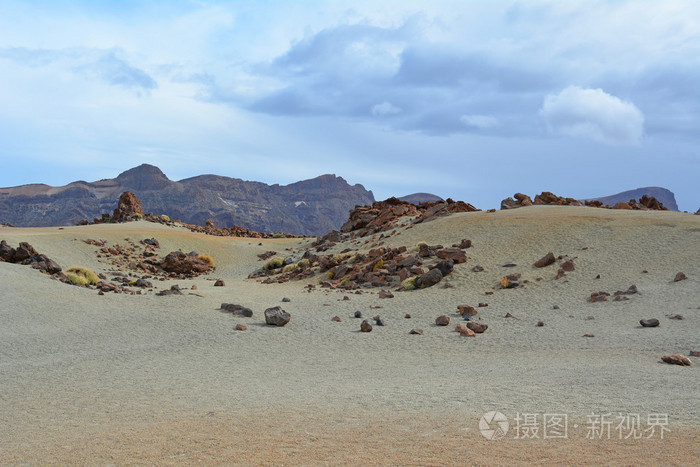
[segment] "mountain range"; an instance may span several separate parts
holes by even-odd
[[[678,207],[674,193],[667,189],[659,187],[645,187],[627,191],[626,191],[613,195],[591,199],[599,201],[606,205],[613,206],[619,202],[627,202],[632,199],[638,200],[644,195],[654,197],[664,205],[668,210],[677,211]]]
[[[262,232],[285,232],[300,235],[322,235],[341,226],[347,219],[349,211],[357,205],[368,205],[375,201],[372,193],[359,184],[351,186],[343,178],[332,175],[325,175],[287,185],[274,185],[215,175],[202,175],[177,181],[170,180],[158,167],[144,164],[121,173],[115,179],[106,179],[93,182],[77,181],[61,187],[35,184],[0,189],[0,222],[20,226],[48,226],[73,225],[84,219],[90,220],[113,210],[121,193],[131,190],[140,201],[144,212],[159,215],[164,214],[187,223],[203,225],[210,218],[218,228],[236,225]]]

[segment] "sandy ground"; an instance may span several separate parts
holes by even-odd
[[[396,293],[393,299],[331,291],[306,292],[303,286],[319,279],[267,286],[244,278],[261,265],[256,254],[272,249],[293,257],[310,240],[260,240],[211,237],[149,223],[37,229],[0,228],[0,237],[14,246],[25,240],[66,268],[78,264],[104,272],[86,238],[106,239],[111,243],[157,237],[163,253],[177,249],[210,254],[218,267],[209,277],[156,283],[159,288],[198,286],[197,295],[169,296],[97,295],[96,291],[64,285],[25,266],[0,264],[0,464],[42,463],[159,464],[190,462],[257,464],[425,464],[581,463],[694,465],[700,460],[700,421],[698,397],[699,368],[661,364],[660,356],[700,348],[700,216],[665,212],[612,211],[586,208],[534,207],[505,212],[458,214],[407,229],[399,228],[394,236],[349,246],[366,250],[375,244],[414,245],[419,241],[448,246],[466,237],[474,241],[467,260],[447,278],[454,287]],[[434,326],[436,316],[448,313],[457,324],[456,305],[489,302],[476,316],[490,328],[475,338],[462,338],[449,327]],[[642,430],[650,427],[647,416],[668,416],[665,437],[620,440],[617,417],[639,415]],[[479,432],[479,418],[488,411],[502,411],[511,425],[505,439],[488,441]],[[556,266],[536,270],[531,264],[549,251],[575,259],[576,270],[555,282]],[[567,439],[542,439],[544,414],[567,414]],[[641,293],[624,302],[586,303],[591,292],[625,290],[634,283]],[[517,439],[516,414],[535,414],[540,430],[536,439]],[[293,317],[284,329],[265,326],[262,311],[281,304]],[[496,290],[499,277],[518,271],[531,282],[523,289]],[[589,440],[591,420],[610,412],[611,435]],[[237,318],[217,310],[222,302],[239,303],[255,310],[253,318]],[[388,324],[360,334],[356,309],[370,317],[379,313]],[[640,328],[641,318],[659,318],[659,328]],[[224,278],[227,287],[213,287],[213,278]],[[244,333],[232,329],[239,321],[249,327]],[[408,335],[413,327],[423,328],[424,336]],[[679,270],[689,279],[672,282]],[[486,270],[477,274],[470,269],[478,264]],[[678,313],[684,320],[668,319]]]

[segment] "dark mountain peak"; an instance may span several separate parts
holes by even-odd
[[[655,197],[659,201],[669,210],[677,211],[678,208],[674,193],[667,189],[662,187],[643,187],[632,190],[626,191],[613,195],[595,198],[592,200],[597,200],[605,204],[612,206],[619,202],[627,202],[632,199],[638,200],[644,195]]]
[[[147,164],[143,164],[128,170],[120,174],[116,179],[119,185],[141,191],[144,190],[156,190],[161,189],[172,183],[162,171],[158,167]]]

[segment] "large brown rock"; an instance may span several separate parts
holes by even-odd
[[[682,366],[692,366],[692,361],[688,358],[680,354],[676,353],[669,356],[663,356],[662,361],[670,364],[674,364]]]
[[[488,325],[481,323],[480,323],[473,321],[468,321],[466,324],[467,328],[471,330],[476,333],[482,333],[486,330],[488,329]]]
[[[611,208],[614,209],[631,210],[632,208],[628,203],[624,202],[618,202]]]
[[[444,260],[450,259],[454,261],[454,263],[458,264],[466,262],[467,259],[466,254],[464,251],[458,248],[447,248],[436,251],[436,256],[441,259],[446,259]]]
[[[117,208],[114,210],[112,218],[114,222],[125,222],[135,220],[138,216],[143,217],[143,211],[140,202],[133,193],[129,191],[122,193],[119,199]]]
[[[450,320],[449,316],[445,315],[440,315],[442,316],[437,317],[435,321],[436,325],[441,326],[445,326],[449,325]]]
[[[231,313],[237,316],[249,317],[253,317],[253,311],[250,309],[241,305],[235,304],[226,303],[222,303],[220,307],[221,310]]]
[[[207,263],[200,259],[199,259],[197,254],[193,253],[186,254],[181,251],[176,251],[168,254],[159,265],[163,270],[169,273],[187,275],[193,275],[202,274],[208,272],[211,268]]]

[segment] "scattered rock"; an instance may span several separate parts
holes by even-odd
[[[457,305],[458,313],[463,316],[465,315],[470,316],[476,315],[478,312],[475,308],[469,305]]]
[[[375,320],[375,324],[378,326],[385,326],[385,322],[381,317],[377,316],[376,315],[373,319]]]
[[[669,319],[678,320],[682,320],[685,318],[682,315],[678,314],[670,316],[669,315]]]
[[[574,264],[572,260],[567,260],[561,265],[561,269],[566,272],[570,272],[575,270],[575,268]]]
[[[178,285],[172,285],[170,289],[161,291],[157,293],[155,294],[159,296],[176,295],[183,295]],[[116,288],[116,286],[112,285],[112,287]],[[103,285],[108,286],[108,283]]]
[[[587,300],[588,302],[593,303],[607,301],[610,294],[606,292],[602,291],[598,291],[600,292],[592,292],[590,296]]]
[[[450,319],[447,315],[442,315],[435,319],[435,324],[441,326],[445,326],[449,325]]]
[[[663,356],[662,359],[665,363],[674,364],[682,366],[688,366],[692,365],[692,361],[688,358],[677,353],[675,353],[669,356]]]
[[[474,272],[483,272],[484,270],[483,266],[477,265],[472,268],[473,273]]]
[[[543,257],[534,263],[534,267],[540,268],[545,267],[552,264],[556,261],[556,259],[553,253],[549,252]]]
[[[689,354],[691,356],[700,357],[700,351],[692,350],[691,350]]]
[[[410,319],[412,318],[411,314],[407,313],[406,313],[404,317],[406,319]]]
[[[474,321],[470,321],[466,323],[466,327],[476,333],[482,333],[488,329],[488,325]]]
[[[254,312],[250,309],[241,305],[236,304],[222,303],[220,307],[221,310],[231,313],[237,316],[248,317],[252,317]]]
[[[416,288],[423,288],[432,286],[438,283],[442,280],[443,276],[439,269],[435,268],[424,274],[420,276],[416,279]]]
[[[541,320],[537,322],[536,325],[538,327],[543,327],[544,325],[543,320],[542,322]]]
[[[558,310],[561,308],[557,305],[554,305],[553,308],[554,310]]]
[[[422,335],[423,335],[423,331],[422,329],[414,328],[409,332],[409,334]]]
[[[266,324],[271,325],[280,326],[278,327],[285,326],[289,322],[291,317],[290,314],[285,311],[278,306],[266,309],[264,313]]]
[[[223,280],[219,279],[220,280],[216,280],[214,284],[215,287],[223,287],[225,286],[225,282]]]
[[[674,282],[678,282],[687,279],[687,276],[682,272],[678,272],[674,278]]]
[[[362,314],[361,311],[355,311],[354,316],[356,318],[362,318]]]
[[[508,318],[510,318],[515,317],[510,313],[509,312],[503,317]]]
[[[282,302],[286,303],[291,302],[291,299],[290,299],[286,297],[284,297],[283,299],[282,297]]]
[[[390,292],[386,290],[380,290],[379,294],[378,294],[380,299],[394,298],[394,295]]]
[[[235,326],[235,330],[241,331],[245,331],[247,328],[247,326],[239,323]]]
[[[467,259],[466,254],[462,249],[456,248],[446,248],[437,251],[436,254],[437,257],[444,260],[450,260],[454,261],[454,264],[458,264],[466,262]]]
[[[595,337],[595,335],[593,334],[588,333],[590,334],[584,334],[583,337]]]
[[[335,322],[342,322],[341,318],[338,316],[334,316],[331,320]]]
[[[658,319],[643,319],[639,321],[642,327],[655,327],[659,326],[660,323]]]
[[[370,323],[366,320],[364,320],[361,324],[361,332],[370,332],[372,331],[372,327]]]
[[[506,268],[515,267],[518,265],[514,263],[507,263],[503,265],[501,266],[503,267],[508,267]]]
[[[192,285],[191,290],[198,290],[198,289],[197,285]]]
[[[488,305],[488,303],[484,302],[480,302],[478,305],[478,307],[487,307]]]

